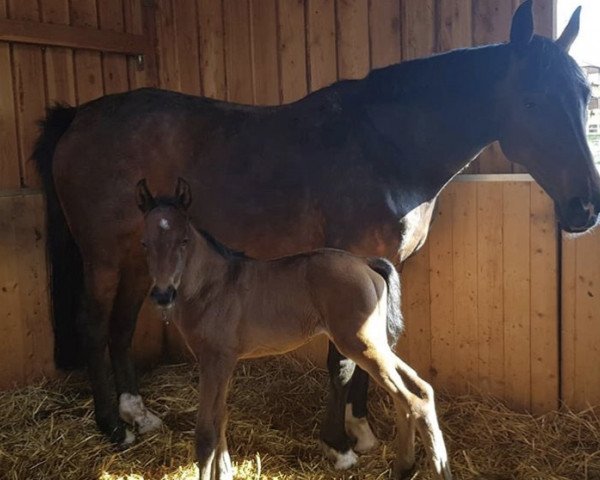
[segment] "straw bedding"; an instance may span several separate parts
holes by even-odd
[[[14,480],[57,479],[146,480],[150,479],[173,480],[196,479],[193,461],[193,433],[195,413],[195,367],[188,365],[163,366],[142,377],[142,392],[148,406],[163,418],[165,425],[161,431],[138,438],[138,442],[126,451],[116,451],[95,430],[89,387],[82,374],[14,391],[0,393],[0,479]],[[326,372],[288,357],[240,363],[230,394],[229,444],[239,479],[387,479],[393,454],[390,441],[393,421],[390,400],[377,388],[371,394],[372,424],[379,437],[385,439],[383,445],[371,454],[361,456],[357,466],[345,473],[333,471],[322,455],[318,443],[318,427],[326,392]],[[593,409],[577,414],[562,412],[536,417],[512,412],[499,402],[483,397],[445,397],[438,394],[438,410],[452,460],[452,468],[457,479],[499,480],[504,479],[600,479],[600,421]],[[419,467],[413,478],[428,479],[422,452],[419,451]]]

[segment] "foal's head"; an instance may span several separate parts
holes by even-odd
[[[173,305],[182,276],[187,256],[187,247],[191,233],[186,211],[191,202],[191,194],[189,185],[181,177],[178,181],[174,196],[154,198],[148,189],[145,179],[139,181],[136,188],[136,197],[138,206],[144,214],[144,225],[142,237],[142,244],[145,250],[149,273],[153,281],[150,296],[159,306],[167,308]]]

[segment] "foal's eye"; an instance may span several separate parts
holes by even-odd
[[[186,238],[181,241],[181,246],[187,246],[189,242],[189,239]]]

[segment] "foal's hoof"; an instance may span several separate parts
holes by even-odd
[[[356,464],[358,460],[356,453],[351,449],[345,452],[340,452],[330,447],[323,442],[321,442],[324,452],[327,458],[332,461],[336,470],[344,470],[348,469]]]

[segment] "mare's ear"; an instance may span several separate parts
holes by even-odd
[[[566,52],[568,52],[572,44],[576,38],[579,32],[580,24],[580,20],[581,6],[578,6],[572,15],[566,27],[560,36],[555,43],[562,49]]]
[[[178,178],[177,183],[175,194],[175,197],[180,206],[183,210],[187,210],[190,205],[192,200],[191,191],[189,184],[182,178]]]
[[[532,6],[532,0],[526,0],[521,4],[513,15],[510,36],[510,42],[518,46],[524,46],[530,43],[534,33],[533,11]]]
[[[136,201],[138,207],[144,214],[151,210],[156,206],[156,202],[154,198],[150,192],[147,186],[146,179],[144,178],[139,181],[136,186]]]

